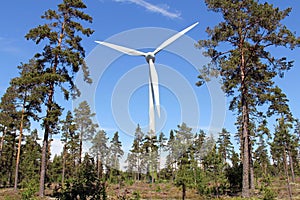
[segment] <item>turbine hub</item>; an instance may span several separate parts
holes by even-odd
[[[148,52],[145,57],[147,62],[149,63],[149,61],[151,58],[154,63],[155,61],[155,54],[154,56],[153,52]]]

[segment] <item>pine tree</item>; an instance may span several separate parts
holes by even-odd
[[[175,156],[175,135],[173,130],[171,130],[170,133],[166,149],[167,147],[168,154],[166,158],[166,168],[170,170],[171,172],[172,181],[174,180],[175,176],[174,177],[175,165],[176,164],[175,161],[176,161]]]
[[[62,181],[62,171],[63,167],[62,165],[63,155],[54,155],[53,161],[52,159],[48,164],[48,169],[47,178],[48,178],[50,183],[61,183]]]
[[[143,156],[142,151],[143,139],[145,134],[142,131],[139,124],[138,124],[136,129],[135,131],[135,135],[132,147],[130,151],[131,152],[128,156],[127,158],[128,168],[134,172],[134,170],[137,174],[137,175],[136,179],[140,180],[143,167],[142,164],[143,164],[142,161]]]
[[[17,191],[18,178],[20,158],[21,144],[23,137],[23,129],[30,126],[30,118],[36,120],[40,120],[38,115],[41,111],[41,105],[44,100],[45,94],[45,88],[41,82],[39,75],[40,75],[42,71],[42,67],[38,65],[37,61],[33,59],[27,64],[23,64],[18,67],[20,71],[20,76],[15,78],[11,80],[10,84],[16,94],[15,97],[15,104],[18,109],[20,114],[19,135],[18,146],[16,160],[15,177],[14,190]]]
[[[126,164],[127,162],[127,166],[125,166],[126,170],[126,171],[129,175],[131,172],[132,179],[133,177],[135,181],[137,181],[139,177],[139,175],[137,171],[137,157],[132,153],[128,153],[125,162]]]
[[[159,158],[158,169],[160,175],[161,162],[162,158],[162,153],[166,148],[166,143],[167,139],[164,134],[165,133],[161,132],[158,137],[158,146],[159,156],[158,154]],[[159,176],[158,179],[160,178]]]
[[[224,127],[220,133],[219,132],[219,137],[217,141],[218,147],[218,151],[221,155],[223,159],[224,163],[225,162],[232,156],[230,155],[233,150],[233,146],[230,140],[230,134]]]
[[[177,126],[179,130],[175,130],[176,135],[175,138],[175,146],[174,150],[175,152],[175,156],[178,158],[188,150],[193,147],[193,138],[194,136],[192,132],[192,128],[189,128],[185,123],[181,123],[183,124]]]
[[[202,164],[202,160],[204,155],[203,151],[206,134],[203,130],[200,130],[198,134],[195,135],[194,144],[193,143],[195,153],[195,157],[197,165],[198,166]]]
[[[289,197],[291,200],[292,198],[292,194],[290,182],[289,171],[291,172],[292,176],[292,181],[294,181],[293,172],[294,174],[293,167],[293,163],[291,155],[291,151],[295,151],[291,147],[297,148],[298,144],[296,146],[295,141],[298,143],[294,135],[291,134],[290,131],[292,127],[292,123],[290,122],[285,118],[282,117],[278,119],[278,123],[276,127],[275,128],[274,138],[272,143],[271,144],[271,153],[274,160],[276,160],[276,164],[279,165],[279,169],[283,167],[286,178]]]
[[[298,141],[295,135],[290,134],[290,130],[292,127],[295,120],[293,117],[289,107],[288,101],[289,101],[286,96],[279,87],[275,87],[272,91],[273,93],[271,97],[272,97],[272,104],[269,109],[267,114],[270,115],[275,115],[279,116],[278,128],[279,132],[284,132],[281,134],[279,134],[279,138],[283,136],[284,137],[282,142],[284,143],[284,147],[286,148],[286,153],[284,152],[288,157],[290,164],[292,178],[292,182],[294,182],[295,178],[294,171],[294,162],[292,154],[297,151],[298,145],[299,147]],[[287,164],[287,159],[284,154],[283,158],[284,158],[283,162],[284,164],[283,168],[286,169],[285,171],[287,175],[288,173]],[[289,185],[289,181],[287,176],[288,185]],[[281,121],[284,120],[284,123]],[[275,137],[274,140],[275,142]]]
[[[16,91],[14,86],[9,86],[3,96],[2,95],[0,106],[1,111],[0,114],[0,122],[2,131],[2,135],[0,149],[0,163],[2,175],[3,176],[2,180],[5,185],[11,185],[13,176],[13,170],[15,170],[14,166],[14,162],[16,159],[15,154],[16,146],[16,142],[15,137],[16,139],[17,131],[20,126],[21,114],[18,108],[17,100],[18,94]]]
[[[61,122],[62,126],[61,129],[62,131],[61,140],[63,144],[62,161],[62,179],[61,177],[62,186],[64,186],[66,176],[68,178],[72,177],[73,173],[74,173],[72,169],[76,168],[76,160],[79,156],[78,150],[77,150],[79,146],[78,140],[78,136],[76,133],[76,127],[71,111],[68,111],[64,121],[63,119]]]
[[[57,194],[58,199],[84,199],[99,200],[103,200],[107,199],[105,188],[105,185],[101,183],[97,176],[95,167],[95,163],[92,157],[86,153],[83,158],[83,160],[79,167],[78,172],[74,178],[70,183],[65,186],[67,187]]]
[[[8,87],[1,99],[0,106],[0,111],[1,109],[0,116],[0,123],[2,134],[0,146],[0,159],[2,158],[5,141],[6,141],[9,133],[12,132],[16,131],[19,119],[19,115],[17,111],[16,104],[16,98],[17,94],[14,89],[14,87]]]
[[[291,8],[280,10],[267,3],[261,4],[255,0],[237,0],[233,1],[225,0],[218,1],[206,0],[206,4],[210,10],[222,14],[224,20],[212,29],[207,27],[207,32],[210,38],[206,40],[199,41],[199,47],[204,47],[208,50],[204,53],[212,59],[212,64],[203,69],[199,77],[201,79],[198,84],[201,85],[209,77],[206,75],[216,75],[217,71],[221,77],[224,91],[228,95],[233,96],[230,106],[230,110],[234,110],[241,114],[241,134],[243,149],[242,155],[243,161],[243,184],[242,197],[250,197],[250,176],[251,158],[250,135],[249,126],[250,116],[257,113],[257,105],[262,105],[271,101],[268,95],[274,87],[274,82],[272,79],[278,76],[282,77],[285,71],[292,67],[292,62],[287,61],[285,57],[279,58],[274,58],[267,48],[273,46],[283,46],[292,49],[299,44],[299,39],[295,37],[293,33],[280,23],[290,13]],[[220,46],[223,42],[225,45]]]
[[[266,141],[265,137],[267,137],[268,140],[270,137],[270,132],[268,128],[266,126],[268,121],[264,120],[262,122],[256,130],[258,138],[257,147],[254,153],[254,156],[256,164],[258,165],[260,169],[259,172],[256,173],[256,175],[260,177],[268,175],[267,174],[267,170],[270,165],[269,157],[268,154]]]
[[[242,168],[241,161],[238,154],[234,151],[233,151],[230,159],[232,164],[232,166],[231,167],[227,167],[225,173],[227,179],[228,179],[230,186],[231,191],[233,192],[237,192],[241,190],[242,188]]]
[[[30,134],[30,135],[25,136],[25,143],[23,147],[22,146],[20,165],[20,174],[21,186],[25,188],[28,186],[28,183],[33,183],[33,185],[38,185],[39,181],[40,163],[41,147],[37,141],[41,139],[39,138],[38,137],[38,132],[35,128]]]
[[[181,123],[183,124],[177,126],[179,130],[175,130],[176,134],[175,139],[174,149],[175,153],[175,159],[177,162],[178,169],[176,173],[175,182],[176,185],[182,187],[182,199],[184,200],[186,196],[186,191],[187,187],[189,187],[194,183],[194,179],[193,164],[195,162],[194,158],[193,149],[193,139],[194,137],[192,132],[192,128],[189,128],[185,123]]]
[[[120,167],[119,159],[124,155],[124,151],[122,149],[122,145],[119,139],[119,135],[118,132],[115,132],[113,137],[110,142],[109,153],[109,158],[107,164],[109,168],[109,173],[110,171],[109,178],[111,182],[112,180],[112,175],[113,175],[115,171],[115,173],[119,173]]]
[[[151,131],[147,133],[143,139],[142,150],[142,166],[143,164],[146,168],[146,169],[148,180],[150,183],[154,183],[157,178],[158,162],[158,143],[156,135],[155,136],[152,130]]]
[[[225,161],[223,157],[223,152],[218,152],[217,149],[216,144],[215,144],[210,152],[204,157],[203,162],[204,168],[208,178],[209,177],[210,177],[211,183],[210,185],[212,186],[215,193],[218,199],[219,195],[223,193],[227,186],[227,180],[225,176],[225,169],[226,165]]]
[[[98,126],[98,124],[94,123],[92,118],[95,116],[95,113],[91,113],[90,107],[86,100],[84,101],[79,104],[78,108],[74,108],[76,126],[77,130],[79,133],[80,146],[79,151],[79,163],[81,163],[81,161],[83,141],[91,141],[94,136],[95,133]]]
[[[43,81],[46,85],[48,89],[45,103],[46,107],[46,116],[43,122],[44,134],[42,152],[39,196],[44,197],[44,189],[46,169],[46,163],[49,135],[55,133],[56,125],[61,114],[61,107],[53,100],[57,85],[63,92],[66,99],[71,95],[75,98],[79,93],[79,92],[74,83],[74,73],[78,72],[80,68],[84,71],[86,81],[90,82],[91,81],[88,77],[88,70],[84,60],[85,52],[80,43],[82,39],[81,36],[90,36],[93,32],[90,28],[85,28],[80,24],[80,20],[92,22],[92,18],[82,11],[87,6],[80,0],[64,0],[60,5],[59,3],[57,10],[47,10],[41,18],[49,21],[49,23],[44,24],[30,30],[25,37],[29,40],[33,40],[37,45],[43,41],[44,47],[42,53],[37,53],[35,57],[42,63],[44,64],[44,72]],[[69,85],[69,89],[65,87]]]
[[[102,178],[103,168],[104,163],[105,165],[105,160],[107,159],[108,151],[108,145],[107,147],[108,137],[107,138],[106,133],[104,130],[100,130],[100,132],[99,130],[93,139],[92,138],[91,144],[92,142],[92,146],[90,149],[91,153],[95,156],[96,160],[97,176],[99,179]]]
[[[4,139],[2,154],[0,162],[1,172],[0,178],[1,180],[3,185],[11,187],[11,186],[13,182],[13,173],[15,169],[15,156],[17,147],[16,132],[15,130],[9,130],[6,132],[5,141]]]

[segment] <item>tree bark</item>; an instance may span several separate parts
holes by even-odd
[[[7,128],[5,127],[3,131],[3,133],[0,144],[0,160],[2,156],[2,155],[4,140],[7,132]]]
[[[100,155],[97,155],[97,176],[100,180],[102,177],[103,172],[102,168],[102,164]]]
[[[62,165],[63,163],[62,170],[62,178],[61,183],[62,181],[62,186],[64,187],[65,171],[66,167],[66,145],[64,145],[63,152],[63,161]]]
[[[289,199],[292,200],[292,193],[289,177],[288,168],[287,157],[285,147],[283,152],[284,156],[283,154],[284,167],[285,175],[286,175],[287,187],[289,195]]]
[[[293,184],[295,181],[295,176],[293,164],[293,159],[291,155],[291,151],[288,151],[289,161],[291,171],[292,179]]]
[[[45,184],[45,180],[47,161],[47,153],[49,142],[50,124],[48,120],[49,114],[51,112],[52,108],[54,89],[54,84],[52,83],[49,88],[49,97],[47,105],[47,112],[45,124],[44,138],[43,139],[42,154],[41,163],[40,176],[39,191],[39,195],[40,197],[44,197]]]
[[[13,132],[12,137],[13,139],[11,145],[12,143],[11,149],[12,149],[11,153],[10,157],[11,155],[11,159],[9,159],[9,166],[8,168],[10,169],[8,173],[8,185],[11,186],[12,186],[13,176],[13,162],[15,154],[15,144],[16,132]]]
[[[242,192],[242,196],[248,198],[246,197],[250,197],[250,193],[249,188],[250,188],[249,181],[249,166],[250,168],[249,163],[249,155],[248,146],[249,142],[248,129],[248,124],[244,122],[243,123],[243,132],[242,130],[243,138],[243,145],[244,143],[243,152],[243,179],[242,184],[243,182]],[[244,110],[246,110],[245,106],[243,106],[243,113],[243,117],[248,117],[247,114],[244,114],[245,111]]]
[[[186,194],[186,185],[184,184],[182,184],[182,200],[185,200]]]
[[[140,181],[142,178],[141,174],[142,174],[141,170],[142,171],[141,169],[142,155],[140,152],[141,151],[139,148],[138,153],[138,167],[137,165],[138,169],[138,180]]]
[[[254,168],[252,156],[252,146],[250,140],[249,143],[250,141],[249,146],[249,155],[250,171],[249,169],[250,175],[250,191],[251,195],[253,193],[255,189],[255,185],[254,172]]]
[[[81,128],[80,136],[79,140],[80,140],[79,155],[79,163],[80,165],[82,161],[81,157],[82,159],[82,152],[83,138],[83,131]]]
[[[241,62],[240,66],[241,76],[241,96],[242,116],[242,141],[243,149],[242,147],[243,153],[243,166],[242,195],[244,197],[250,197],[249,173],[250,165],[249,161],[250,157],[249,152],[249,133],[248,129],[249,115],[249,110],[247,102],[247,92],[248,94],[245,78],[246,80],[246,69],[244,56],[243,45],[243,40],[241,37],[239,46],[241,54]],[[242,35],[240,32],[240,36]]]
[[[20,130],[18,144],[17,156],[16,160],[15,177],[14,187],[14,191],[17,191],[18,179],[19,168],[20,156],[21,146],[22,138],[23,128],[23,124],[25,112],[24,106],[23,104],[21,119],[20,126]]]

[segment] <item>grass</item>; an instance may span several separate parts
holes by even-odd
[[[124,199],[128,200],[149,199],[153,200],[157,199],[170,200],[177,200],[181,199],[181,189],[168,182],[150,184],[142,182],[135,182],[128,184],[113,184],[107,186],[107,190],[108,200],[115,200]],[[286,181],[279,178],[277,178],[272,181],[272,190],[275,194],[277,200],[284,200],[288,199],[288,195],[286,185]],[[0,200],[21,200],[21,194],[25,191],[14,192],[12,188],[7,188],[3,189],[0,189]],[[300,200],[300,178],[297,178],[295,182],[290,185],[292,185],[293,199],[296,200]],[[187,189],[187,200],[204,200],[208,198],[198,196],[196,189],[192,189]],[[223,196],[217,199],[222,200],[246,200],[240,197],[235,197]],[[256,196],[247,200],[255,200],[262,199],[262,197],[259,193],[259,188],[255,192]],[[36,196],[32,199],[37,200],[49,200],[54,198],[47,197],[43,198],[39,198]]]

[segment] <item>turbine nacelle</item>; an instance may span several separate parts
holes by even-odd
[[[149,62],[150,58],[153,62],[154,64],[155,60],[155,56],[153,52],[149,52],[145,54],[145,57],[148,64]]]

